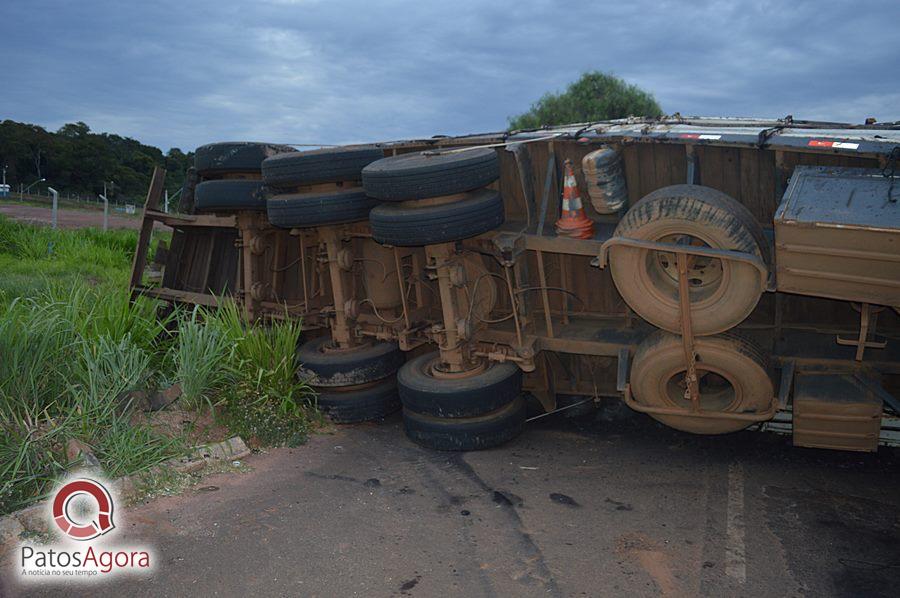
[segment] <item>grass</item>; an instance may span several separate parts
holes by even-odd
[[[40,497],[59,474],[76,464],[67,457],[67,447],[73,440],[90,447],[110,476],[138,473],[185,451],[178,440],[153,432],[149,427],[132,425],[130,419],[133,406],[127,401],[128,391],[149,388],[153,379],[152,356],[157,340],[133,339],[132,332],[154,330],[158,325],[150,310],[139,301],[123,317],[118,306],[127,299],[127,292],[77,286],[66,303],[57,299],[60,289],[52,289],[32,298],[17,298],[0,310],[0,478],[5,482],[0,490],[0,514],[24,506]],[[119,314],[118,318],[103,319],[102,314]]]
[[[57,230],[12,222],[0,217],[0,488],[0,515],[21,508],[41,498],[59,476],[80,464],[69,456],[72,443],[89,447],[110,477],[151,472],[161,463],[187,450],[184,437],[162,432],[136,417],[131,391],[149,391],[178,382],[184,391],[180,406],[199,411],[211,410],[219,423],[257,445],[300,444],[317,420],[310,389],[295,378],[295,350],[300,334],[300,323],[292,321],[249,327],[242,321],[239,305],[223,299],[221,309],[180,310],[161,320],[157,315],[158,302],[148,299],[131,300],[127,282],[136,239],[136,231]]]
[[[194,408],[213,408],[222,423],[249,442],[259,445],[282,445],[295,446],[304,442],[315,417],[315,410],[310,408],[314,395],[311,388],[296,378],[296,349],[301,333],[300,323],[296,321],[275,321],[263,326],[247,326],[242,317],[240,307],[232,300],[220,299],[218,309],[195,308],[189,317],[181,318],[177,341],[170,352],[176,381],[181,385],[187,404]]]
[[[233,373],[226,360],[233,349],[229,338],[219,326],[206,326],[200,319],[201,312],[196,308],[190,316],[182,318],[178,325],[178,341],[171,347],[170,354],[173,369],[174,381],[181,385],[183,402],[188,406],[195,409],[214,406],[214,396],[225,388],[233,379]]]
[[[65,287],[85,281],[92,285],[106,285],[124,288],[128,283],[131,262],[137,239],[136,231],[119,229],[106,231],[92,228],[73,230],[62,230],[16,222],[0,215],[0,288],[0,303],[19,297],[32,297],[54,286]],[[170,235],[154,231],[155,242]]]
[[[316,418],[316,410],[310,406],[315,397],[312,389],[296,377],[296,349],[301,335],[301,324],[295,320],[274,321],[265,326],[247,326],[242,319],[239,306],[232,301],[222,301],[218,310],[206,312],[206,325],[221,330],[231,343],[231,350],[226,361],[228,369],[233,377],[233,384],[221,395],[219,412],[222,420],[229,428],[250,442],[262,445],[281,445],[296,446],[304,442],[311,425]]]

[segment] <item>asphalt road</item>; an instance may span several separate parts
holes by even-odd
[[[184,496],[161,499],[124,513],[127,541],[151,543],[160,557],[152,578],[124,580],[81,589],[92,596],[586,596],[617,595],[640,596],[896,596],[900,561],[900,452],[884,449],[875,456],[791,448],[789,438],[747,432],[721,437],[696,437],[669,430],[640,415],[625,421],[572,422],[557,415],[532,424],[521,438],[496,450],[463,454],[436,453],[417,447],[404,438],[398,416],[383,424],[341,428],[335,435],[313,437],[308,445],[249,457],[250,473],[214,476]],[[78,595],[81,590],[71,586],[38,595]]]

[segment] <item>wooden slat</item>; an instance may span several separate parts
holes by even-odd
[[[687,161],[685,155],[685,150],[683,146],[679,145],[671,145],[667,147],[668,158],[669,180],[668,185],[679,184],[684,184],[687,180]]]
[[[639,144],[637,145],[641,176],[640,183],[640,197],[644,197],[654,190],[662,186],[657,183],[655,164],[655,154],[656,146],[649,144]]]
[[[662,150],[655,152],[654,159],[654,169],[655,175],[654,190],[660,188],[673,184],[672,163],[670,152],[670,146],[663,146],[657,149]],[[682,183],[683,179],[677,182]]]
[[[186,239],[185,231],[175,230],[172,235],[172,239],[170,245],[163,278],[163,286],[170,287],[175,287],[182,261]]]
[[[775,152],[770,150],[759,151],[757,156],[758,174],[758,198],[759,212],[755,213],[764,227],[771,227],[774,215],[782,196],[777,192],[776,179]]]
[[[734,199],[743,203],[741,182],[740,150],[736,148],[716,148],[716,151],[720,152],[722,173],[722,191]]]
[[[142,222],[134,258],[130,283],[130,287],[134,288],[141,283],[146,262],[154,221],[147,217],[146,213],[157,209],[162,198],[166,172],[164,168],[155,167],[153,173],[144,206]]]
[[[716,148],[698,145],[695,149],[699,170],[699,184],[723,191],[723,183],[722,178],[723,172],[721,156],[716,150]]]
[[[741,201],[757,219],[762,219],[765,215],[763,206],[768,204],[769,201],[761,199],[759,183],[760,178],[759,169],[759,157],[762,152],[759,150],[741,149],[739,158],[740,170],[740,178],[739,183],[741,190]]]
[[[633,205],[642,197],[641,192],[641,170],[638,155],[638,149],[636,145],[628,145],[622,150],[623,161],[629,200],[629,204]]]
[[[157,210],[145,210],[145,217],[161,222],[172,227],[218,227],[227,228],[236,226],[236,220],[234,216],[219,216],[211,214],[185,215],[166,214]]]
[[[137,286],[133,289],[133,295],[141,295],[170,301],[174,301],[196,305],[217,306],[219,301],[214,295],[180,290],[161,287],[157,288]]]

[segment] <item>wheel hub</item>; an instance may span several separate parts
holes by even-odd
[[[698,363],[697,371],[700,401],[700,408],[704,411],[727,411],[736,404],[740,398],[734,385],[725,374],[703,366]],[[691,405],[686,377],[686,372],[682,371],[670,377],[665,388],[671,402],[690,409]]]
[[[460,379],[470,377],[479,374],[487,369],[487,364],[486,360],[478,360],[464,365],[465,369],[457,371],[452,371],[447,364],[441,362],[439,358],[429,364],[427,368],[429,375],[435,378],[442,379]]]
[[[344,347],[337,346],[331,342],[325,343],[321,346],[320,351],[325,354],[350,353],[369,346],[372,343],[365,343]]]
[[[703,256],[689,255],[687,272],[689,287],[694,288],[706,288],[713,287],[721,281],[722,275],[722,265],[721,260]],[[679,276],[675,254],[667,252],[656,252],[656,261],[659,267],[672,282],[677,285]],[[668,235],[658,240],[662,242],[677,244],[683,244],[686,240],[690,246],[699,247],[708,247],[710,246],[698,238],[688,235]]]

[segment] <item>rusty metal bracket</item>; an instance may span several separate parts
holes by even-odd
[[[492,243],[496,251],[495,256],[499,263],[505,267],[509,267],[515,264],[518,258],[525,253],[526,249],[525,240],[525,235],[520,232],[499,232],[492,237]]]
[[[853,377],[861,384],[871,391],[895,412],[900,415],[900,400],[894,397],[891,393],[887,392],[879,382],[871,377],[862,375],[856,372]]]
[[[795,369],[795,360],[789,360],[784,363],[782,369],[781,378],[778,396],[778,404],[780,409],[786,409],[793,384]]]
[[[604,269],[608,263],[609,252],[612,247],[621,246],[658,251],[662,251],[679,255],[689,255],[728,260],[746,263],[757,269],[760,275],[763,288],[769,291],[775,291],[774,279],[770,279],[770,271],[765,262],[757,256],[741,251],[718,249],[707,247],[677,244],[643,240],[624,237],[611,237],[602,244],[599,254],[595,259],[591,261],[591,265]]]
[[[630,351],[628,347],[619,348],[618,354],[616,391],[624,393],[629,386],[628,382],[629,372],[629,361]]]
[[[331,322],[332,341],[342,349],[354,346],[354,336],[351,330],[350,318],[346,311],[347,300],[349,296],[344,275],[345,271],[341,267],[341,260],[339,256],[342,250],[341,245],[341,231],[339,227],[333,226],[321,226],[318,231],[321,243],[325,246],[325,256],[320,260],[327,263],[330,278],[333,304],[334,315]]]
[[[526,144],[520,143],[514,143],[505,147],[506,151],[512,153],[515,158],[519,180],[523,195],[526,211],[526,230],[530,230],[531,226],[534,221],[534,215],[537,209],[533,184],[532,163]]]
[[[688,255],[683,252],[676,255],[678,273],[679,301],[681,316],[681,332],[686,368],[686,392],[685,397],[691,401],[693,410],[697,412],[701,411],[700,404],[699,378],[697,374],[693,331],[688,278]]]
[[[857,350],[855,356],[855,361],[862,361],[865,349],[869,348],[884,349],[887,345],[887,341],[869,340],[869,330],[872,329],[873,336],[877,321],[877,314],[884,309],[883,307],[873,310],[871,305],[863,302],[860,306],[860,329],[858,339],[846,339],[837,334],[836,339],[836,344],[844,346],[856,346]]]
[[[545,224],[547,211],[551,189],[558,178],[556,167],[556,157],[554,143],[550,140],[549,147],[549,153],[547,165],[545,171],[545,182],[538,219],[536,234],[542,235]]]
[[[685,365],[685,398],[691,402],[691,410],[642,406],[631,397],[631,387],[627,381],[628,373],[628,348],[620,349],[618,357],[617,390],[624,391],[624,398],[629,407],[640,412],[656,415],[670,415],[751,421],[763,421],[771,418],[779,407],[779,402],[774,396],[769,410],[759,413],[734,413],[718,411],[703,411],[700,402],[699,376],[697,372],[688,278],[689,261],[693,255],[713,256],[725,259],[732,259],[752,264],[760,270],[762,276],[768,273],[764,263],[757,257],[741,252],[698,247],[685,244],[674,244],[644,241],[614,236],[602,245],[597,261],[605,265],[609,246],[622,245],[670,252],[675,253],[678,272],[679,304],[681,315],[681,333]]]
[[[713,419],[724,419],[753,422],[759,422],[771,419],[778,410],[778,401],[774,396],[767,411],[749,413],[743,412],[707,411],[692,412],[676,408],[654,407],[642,405],[632,397],[630,383],[626,388],[623,398],[629,408],[639,412],[654,415],[667,415],[683,417]]]

